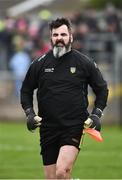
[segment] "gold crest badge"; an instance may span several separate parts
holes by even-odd
[[[70,71],[71,73],[75,73],[76,71],[76,67],[70,67]]]

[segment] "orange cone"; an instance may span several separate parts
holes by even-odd
[[[84,133],[87,133],[88,134],[97,141],[102,142],[103,140],[102,136],[101,136],[100,132],[92,128],[87,128],[89,129],[84,129]]]

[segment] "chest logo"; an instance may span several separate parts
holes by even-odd
[[[46,72],[54,72],[54,68],[47,68],[43,71]]]
[[[76,72],[76,67],[70,67],[70,71],[72,74]]]

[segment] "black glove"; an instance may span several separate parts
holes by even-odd
[[[84,127],[85,129],[89,128],[93,128],[98,131],[102,130],[101,129],[101,123],[100,118],[102,115],[102,111],[98,108],[94,108],[96,109],[93,109],[92,113],[84,123]]]
[[[92,120],[92,123],[90,127],[90,128],[94,128],[95,130],[100,131],[101,129],[101,123],[100,118],[96,115],[92,114],[88,117]]]
[[[41,122],[42,118],[36,115],[33,109],[34,108],[29,108],[25,110],[25,112],[27,119],[27,127],[29,131],[33,131],[34,130],[41,125]]]

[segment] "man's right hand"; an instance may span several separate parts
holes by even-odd
[[[41,122],[42,118],[38,116],[33,116],[35,117],[28,116],[27,119],[27,127],[29,131],[33,131],[34,130],[41,125]]]
[[[29,131],[33,131],[34,130],[41,125],[42,118],[36,115],[33,109],[31,108],[27,108],[29,109],[25,110],[26,115],[27,119],[27,127]]]

